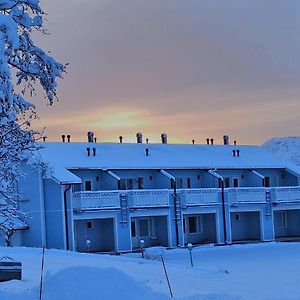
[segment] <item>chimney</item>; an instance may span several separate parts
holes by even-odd
[[[240,155],[240,150],[236,150],[237,156],[238,158]]]
[[[138,143],[142,143],[142,134],[143,133],[139,132],[136,134],[137,142]]]
[[[235,139],[234,141],[234,145],[237,145],[237,141]]]
[[[163,144],[167,144],[167,134],[166,133],[162,133],[161,135],[161,139]]]
[[[149,156],[149,149],[147,148],[146,147],[145,152],[146,156]]]
[[[92,148],[93,154],[93,156],[96,156],[96,148],[94,148],[96,147]]]
[[[65,135],[60,136],[62,137],[62,142],[65,142]]]
[[[206,138],[206,142],[208,146],[209,144],[209,138]]]
[[[236,150],[232,150],[233,156],[234,158],[236,155]]]
[[[229,145],[229,136],[228,135],[224,135],[223,138],[224,145]]]
[[[195,140],[193,138],[192,142],[193,146],[195,144]]]
[[[43,136],[43,142],[45,142],[47,138],[46,136]]]
[[[123,143],[123,137],[121,136],[119,136],[119,142],[122,143]]]
[[[70,142],[71,138],[71,135],[67,135],[67,142],[71,143]]]
[[[87,155],[90,156],[90,148],[85,149],[87,150]]]
[[[210,140],[212,146],[214,143],[214,139],[212,138]]]
[[[94,141],[94,133],[90,131],[87,133],[88,141],[89,143],[93,143]]]

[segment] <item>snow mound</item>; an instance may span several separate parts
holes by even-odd
[[[296,137],[291,137],[273,138],[268,141],[261,146],[285,159],[287,159],[296,164],[296,165],[300,165],[300,136],[294,136]]]

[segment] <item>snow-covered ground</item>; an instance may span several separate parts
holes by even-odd
[[[298,165],[300,165],[300,137],[295,136],[297,137],[291,137],[273,138],[266,142],[263,146],[264,147],[269,150],[277,154],[283,158],[287,159]]]
[[[160,253],[165,259],[166,265],[175,299],[195,300],[193,299],[214,300],[252,299],[259,300],[300,300],[300,243],[267,243],[266,244],[238,245],[220,247],[204,246],[193,249],[194,269],[190,265],[188,250],[184,249],[166,250],[162,248],[153,248],[146,251],[146,259],[142,259],[139,254],[131,254],[116,256],[93,254],[83,254],[53,250],[46,250],[45,263],[45,283],[43,293],[43,299],[61,299],[65,300],[88,299],[123,300],[128,299],[161,300],[170,298],[167,284],[160,259]],[[7,255],[23,262],[23,281],[12,281],[0,284],[0,300],[21,300],[38,299],[40,273],[41,249],[25,248],[0,248],[0,256]]]

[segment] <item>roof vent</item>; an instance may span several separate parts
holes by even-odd
[[[91,149],[90,148],[86,148],[87,152],[87,156],[90,156],[91,153],[90,152]]]
[[[209,138],[206,138],[206,144],[209,145]]]
[[[146,156],[149,156],[149,149],[147,148],[146,147],[145,152]]]
[[[147,137],[146,139],[146,143],[148,144],[149,143],[149,139]]]
[[[161,139],[163,144],[167,144],[167,134],[166,133],[162,133],[161,135]]]
[[[237,141],[235,139],[234,141],[234,145],[237,145]]]
[[[224,145],[229,145],[229,136],[228,135],[224,135],[223,138]]]
[[[122,143],[123,143],[123,137],[121,136],[119,136],[119,142]]]
[[[94,133],[91,131],[90,130],[87,134],[88,140],[89,143],[93,143],[94,141]]]
[[[214,143],[214,139],[212,138],[210,140],[212,146]]]
[[[67,142],[69,142],[70,144],[71,139],[71,135],[67,135]]]
[[[43,136],[43,142],[46,142],[47,137],[45,136]]]
[[[62,142],[65,142],[65,135],[60,136],[62,137]]]
[[[94,143],[97,143],[97,138],[95,136],[94,141]]]
[[[137,142],[138,143],[142,143],[142,134],[143,133],[139,132],[136,134]]]
[[[192,142],[193,146],[195,144],[195,140],[193,138]]]
[[[96,156],[96,148],[94,148],[96,147],[92,148],[93,154],[93,156]]]

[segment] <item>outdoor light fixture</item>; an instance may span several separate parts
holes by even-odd
[[[140,241],[141,252],[142,254],[142,258],[144,258],[144,248],[145,242],[142,238]]]
[[[91,244],[91,242],[88,238],[86,241],[87,253],[89,253]]]
[[[192,243],[188,243],[187,246],[189,252],[190,258],[191,267],[193,267],[193,262],[192,253],[193,247]]]

